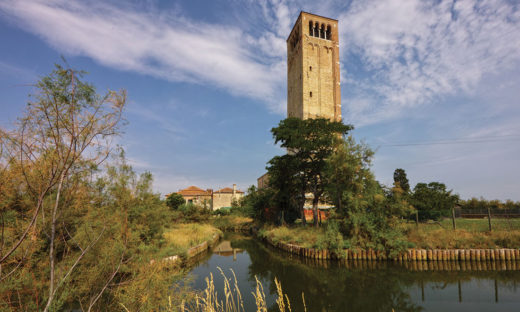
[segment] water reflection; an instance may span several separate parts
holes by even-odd
[[[517,264],[487,263],[429,262],[402,263],[362,261],[351,261],[344,263],[329,261],[320,261],[299,257],[273,249],[253,239],[235,234],[226,234],[225,240],[221,242],[221,248],[201,261],[192,272],[195,276],[195,287],[204,289],[204,279],[211,271],[216,278],[216,286],[221,287],[222,282],[217,267],[229,272],[230,267],[234,270],[239,280],[247,311],[254,311],[254,301],[250,295],[255,285],[255,274],[263,282],[270,311],[275,311],[276,288],[273,282],[275,276],[281,281],[284,291],[289,297],[294,311],[304,311],[300,295],[304,292],[308,311],[397,311],[511,311],[520,309],[520,301],[516,285],[520,280],[520,271],[513,271]]]
[[[217,254],[221,256],[233,256],[233,261],[237,261],[237,253],[241,253],[245,251],[239,248],[233,248],[231,245],[231,241],[229,240],[223,240],[213,249],[213,253]]]

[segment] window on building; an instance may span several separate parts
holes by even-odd
[[[327,27],[326,34],[326,38],[327,40],[331,40],[331,27],[329,24]]]
[[[313,22],[311,20],[309,23],[309,36],[314,36]]]
[[[310,93],[310,97],[312,97],[312,90]]]

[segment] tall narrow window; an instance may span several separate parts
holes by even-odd
[[[313,22],[311,20],[309,23],[309,36],[314,36],[313,26]]]
[[[328,24],[326,34],[326,38],[327,40],[331,40],[331,26],[329,25]]]
[[[315,24],[314,31],[314,35],[315,37],[319,37],[319,24],[317,21]]]
[[[320,30],[320,38],[325,39],[325,28],[324,24],[322,24]]]
[[[311,98],[312,96],[312,90],[309,95],[310,95]]]

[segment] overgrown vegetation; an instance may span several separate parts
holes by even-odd
[[[164,257],[181,248],[171,234],[164,234],[175,220],[194,218],[189,207],[185,213],[172,210],[151,189],[153,177],[150,173],[136,174],[126,162],[123,151],[114,156],[111,143],[120,132],[126,96],[124,91],[117,92],[111,91],[102,96],[96,93],[94,87],[82,81],[83,73],[57,66],[55,70],[37,83],[37,93],[33,94],[24,114],[10,131],[0,129],[0,229],[0,310],[33,310],[54,311],[72,308],[84,310],[119,310],[121,303],[135,311],[153,310],[160,306],[166,306],[169,294],[175,302],[190,293],[169,288],[180,271],[164,261],[150,266],[150,260]]]
[[[221,232],[214,227],[208,224],[192,223],[187,223],[183,224],[175,224],[169,229],[165,231],[164,236],[165,239],[169,248],[173,250],[168,254],[180,255],[184,254],[190,248],[206,241],[211,241],[215,235],[221,234]]]
[[[451,225],[451,220],[445,218],[439,222],[434,222],[420,223],[419,226],[409,223],[401,225],[403,230],[406,234],[407,240],[414,244],[418,248],[480,248],[484,249],[489,248],[518,248],[520,245],[520,219],[493,219],[494,231],[488,232],[488,221],[485,219],[457,219],[457,230],[452,230]]]
[[[201,294],[196,296],[191,302],[187,302],[183,301],[179,309],[171,304],[168,307],[167,311],[207,312],[246,312],[243,299],[235,273],[231,269],[232,278],[228,278],[220,268],[219,269],[224,281],[224,292],[220,297],[217,291],[216,292],[213,275],[206,277],[206,288]],[[268,312],[268,307],[263,285],[255,275],[256,286],[255,291],[251,293],[255,300],[256,307],[255,312]],[[276,295],[277,293],[276,306],[278,312],[291,312],[292,310],[289,298],[283,291],[281,283],[275,277]],[[303,312],[307,311],[304,294],[302,292],[302,299],[304,308]]]
[[[506,203],[478,200],[460,201],[457,195],[440,182],[418,183],[412,190],[404,169],[399,168],[394,171],[394,184],[390,187],[381,185],[375,178],[370,168],[374,153],[366,144],[356,142],[352,136],[343,136],[353,127],[319,118],[309,121],[303,121],[289,117],[272,130],[274,139],[289,151],[286,155],[273,157],[268,163],[269,187],[260,190],[250,189],[242,204],[251,207],[254,216],[270,224],[283,226],[278,228],[271,226],[265,227],[262,233],[275,241],[280,240],[320,249],[369,248],[393,253],[414,246],[464,246],[468,247],[485,246],[519,247],[515,232],[478,233],[463,229],[453,232],[456,222],[452,220],[452,225],[430,231],[425,222],[442,220],[447,217],[454,217],[454,208],[457,203],[463,208],[490,205],[495,209],[514,208],[515,204],[510,201]],[[305,227],[306,219],[302,208],[312,202],[314,226],[322,223],[316,215],[318,203],[331,205],[335,208],[327,210],[328,217],[323,229],[312,229]],[[415,228],[410,224],[413,219]]]

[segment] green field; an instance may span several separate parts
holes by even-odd
[[[489,229],[488,222],[488,218],[478,219],[470,219],[456,218],[455,220],[457,229],[475,232],[487,232]],[[516,230],[520,230],[520,218],[514,219],[493,219],[492,217],[491,222],[493,231]],[[429,228],[437,229],[438,228],[452,229],[452,221],[450,218],[446,218],[436,223],[432,222],[426,223],[421,223],[420,226],[426,230]]]
[[[407,223],[405,226],[406,235],[409,241],[419,248],[520,248],[520,219],[492,219],[492,231],[489,232],[488,222],[487,218],[481,219],[456,219],[456,228],[455,232],[452,227],[452,220],[448,218],[437,222],[420,223],[418,227],[412,222]]]

